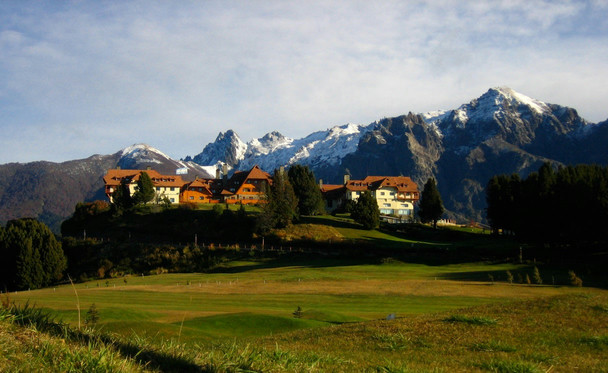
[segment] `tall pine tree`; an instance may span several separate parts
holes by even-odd
[[[275,170],[272,181],[272,185],[266,190],[266,204],[264,205],[262,213],[258,217],[258,230],[262,232],[266,232],[274,228],[282,228],[290,225],[297,216],[296,210],[298,201],[287,176],[283,169]]]
[[[369,230],[379,227],[380,218],[380,214],[377,202],[373,195],[372,195],[370,191],[364,191],[358,198],[356,203],[353,207],[353,212],[352,210],[351,216],[355,221],[363,225],[365,229],[369,229]]]
[[[298,201],[298,213],[302,215],[316,215],[324,212],[324,207],[323,198],[318,184],[316,183],[314,173],[310,170],[308,166],[294,165],[288,170],[288,177]]]
[[[438,220],[440,219],[444,211],[443,203],[434,178],[429,178],[425,184],[421,196],[418,213],[423,223],[432,222],[434,228],[436,229]]]
[[[156,193],[155,190],[154,185],[148,173],[144,171],[140,173],[140,176],[137,182],[137,190],[133,196],[135,203],[140,204],[146,204],[154,199]]]

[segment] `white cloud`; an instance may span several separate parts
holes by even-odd
[[[538,99],[577,108],[591,122],[608,118],[604,82],[608,80],[607,8],[598,3],[579,1],[463,1],[417,2],[220,2],[103,2],[49,3],[40,8],[37,3],[5,3],[0,6],[0,112],[0,128],[6,129],[0,154],[0,163],[40,159],[61,160],[87,156],[94,153],[110,153],[134,142],[147,142],[176,158],[198,152],[220,132],[232,128],[246,140],[275,129],[294,138],[344,122],[368,123],[385,116],[457,107],[494,86],[506,85]],[[59,142],[62,153],[39,146],[46,141]],[[29,136],[7,133],[26,126]]]

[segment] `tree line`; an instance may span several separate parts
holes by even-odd
[[[4,290],[19,290],[36,289],[54,284],[63,277],[63,272],[67,266],[67,262],[61,244],[46,225],[32,218],[25,218],[8,221],[5,228],[0,226],[0,266],[0,284]]]
[[[608,223],[608,168],[596,165],[561,166],[555,169],[550,163],[544,163],[537,172],[533,172],[525,179],[516,174],[510,175],[496,175],[489,180],[486,190],[487,214],[490,225],[495,232],[502,231],[507,234],[515,234],[520,240],[553,244],[592,244],[606,241],[605,227]]]

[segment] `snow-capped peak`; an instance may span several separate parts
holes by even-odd
[[[541,101],[531,98],[512,89],[508,87],[495,87],[497,88],[490,89],[487,93],[496,93],[495,98],[495,105],[500,105],[504,102],[502,101],[506,99],[509,104],[514,105],[514,104],[527,106],[534,111],[539,114],[547,113],[551,111],[547,104]]]
[[[153,147],[146,144],[141,143],[139,144],[134,144],[125,148],[121,152],[121,158],[130,158],[134,159],[136,158],[142,162],[160,163],[157,156],[163,157],[167,159],[171,159],[168,155]]]

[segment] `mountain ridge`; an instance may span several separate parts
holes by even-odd
[[[198,177],[214,177],[217,168],[226,165],[230,170],[248,169],[257,164],[268,173],[281,166],[296,164],[308,165],[324,183],[341,183],[343,174],[348,173],[355,179],[371,175],[408,175],[421,186],[430,177],[435,177],[450,217],[462,220],[484,220],[485,185],[491,176],[502,173],[517,173],[523,176],[538,169],[543,162],[558,164],[591,163],[608,164],[608,120],[598,123],[590,123],[580,117],[575,109],[536,100],[506,87],[491,88],[479,97],[452,110],[407,114],[375,121],[366,125],[349,123],[314,132],[300,139],[288,138],[276,130],[246,143],[231,129],[219,133],[215,141],[206,145],[199,154],[176,161],[159,150],[144,144],[135,144],[110,155],[94,155],[85,159],[56,163],[43,161],[0,165],[0,223],[14,218],[27,216],[39,218],[56,228],[61,220],[69,216],[77,202],[104,198],[102,177],[108,169],[117,167],[143,169],[150,167],[166,174],[176,173],[176,169],[187,169],[186,179]]]

